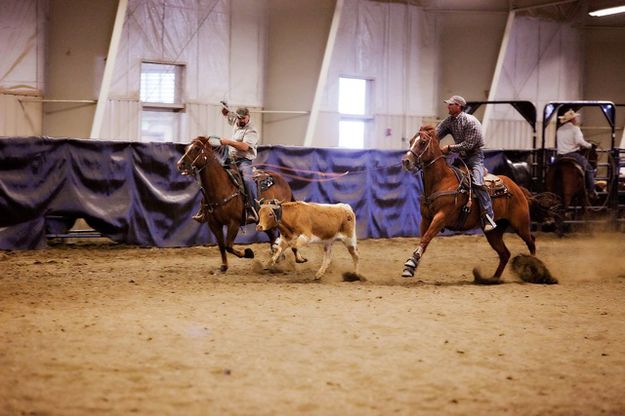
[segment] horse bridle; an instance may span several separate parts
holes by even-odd
[[[194,140],[191,144],[191,146],[201,146],[199,154],[195,158],[190,164],[194,174],[200,173],[204,169],[205,169],[208,164],[208,157],[206,153],[207,152],[206,148],[206,144],[203,143],[199,140]],[[196,164],[202,156],[204,163],[201,167],[197,167]]]
[[[417,141],[416,136],[420,138],[422,133],[420,131],[415,137],[415,142],[409,147],[408,153],[410,153],[415,157],[418,170],[422,170],[428,167],[437,161],[438,159],[445,158],[444,154],[436,157],[425,165],[423,164],[422,157],[429,148],[432,141],[430,136],[428,134],[428,143],[419,155],[413,149],[414,143]]]

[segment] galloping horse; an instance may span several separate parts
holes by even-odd
[[[177,168],[184,176],[193,173],[198,173],[208,213],[208,226],[216,238],[221,255],[222,263],[220,269],[224,273],[228,268],[226,252],[231,253],[238,257],[254,258],[254,252],[248,247],[242,252],[233,248],[233,243],[240,227],[245,224],[244,205],[244,197],[239,186],[234,181],[222,163],[212,146],[209,138],[201,136],[195,138],[186,148],[184,154],[177,163]],[[261,198],[285,201],[294,201],[293,195],[289,185],[282,176],[274,172],[264,171],[262,177],[268,188],[261,187],[260,194]],[[266,231],[272,247],[276,239],[276,234],[274,230]],[[305,258],[298,254],[297,249],[292,249],[298,263],[305,262]],[[224,241],[224,226],[228,227]]]
[[[403,166],[409,171],[418,168],[423,172],[424,194],[421,198],[421,237],[420,244],[406,263],[402,276],[407,277],[413,276],[421,258],[433,238],[444,228],[452,230],[469,230],[480,226],[480,211],[476,200],[471,202],[468,213],[462,214],[471,193],[467,185],[468,179],[462,173],[449,166],[439,146],[439,141],[433,126],[423,126],[412,140],[409,150],[402,159]],[[499,257],[499,264],[492,278],[483,278],[476,267],[473,271],[476,284],[493,284],[500,283],[500,277],[511,255],[503,240],[503,234],[508,224],[523,239],[532,255],[536,252],[534,238],[530,232],[530,218],[528,202],[521,188],[506,176],[499,176],[506,191],[500,191],[500,196],[493,198],[493,208],[497,225],[495,229],[485,233],[486,238]]]
[[[584,169],[575,158],[563,156],[557,159],[555,163],[548,167],[546,178],[546,190],[553,193],[561,198],[563,211],[566,214],[568,208],[574,200],[578,200],[584,211],[589,202],[585,181],[585,173]],[[588,160],[593,169],[596,169],[598,156],[594,147],[582,150],[578,152]]]

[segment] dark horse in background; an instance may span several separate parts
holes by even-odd
[[[242,252],[232,247],[241,225],[245,225],[244,200],[245,196],[242,189],[240,175],[234,163],[227,167],[222,163],[223,155],[216,151],[209,138],[201,136],[195,138],[186,148],[184,154],[177,163],[177,168],[183,175],[198,174],[208,213],[208,226],[215,236],[221,254],[222,264],[220,270],[224,273],[228,268],[226,252],[231,253],[238,257],[254,258],[254,252],[248,247]],[[282,201],[295,201],[289,185],[283,177],[275,172],[263,171],[254,176],[260,184],[260,197],[266,199],[276,199]],[[266,231],[272,248],[277,236],[274,230]],[[300,263],[307,261],[293,248],[296,261]],[[224,225],[227,231],[224,237]]]
[[[402,159],[403,166],[408,170],[421,169],[423,177],[424,193],[421,199],[421,242],[405,265],[403,277],[413,277],[420,260],[432,239],[444,228],[460,231],[478,228],[481,224],[479,207],[476,199],[467,206],[471,192],[469,193],[468,176],[450,167],[440,149],[439,141],[433,126],[423,126],[413,139],[409,150]],[[498,176],[500,183],[498,188],[504,190],[496,192],[492,200],[497,227],[493,230],[485,233],[486,238],[499,257],[499,264],[492,278],[483,278],[476,267],[473,271],[476,283],[485,284],[493,284],[500,283],[500,277],[511,255],[503,240],[503,236],[508,224],[523,240],[533,256],[536,250],[533,236],[530,231],[530,221],[529,204],[523,191],[516,183],[506,176]],[[411,267],[412,262],[415,266]]]
[[[584,168],[580,165],[576,159],[563,156],[556,158],[556,162],[549,166],[546,176],[546,190],[555,194],[560,198],[565,216],[569,206],[574,202],[578,202],[584,212],[590,203],[585,183],[585,173]],[[579,151],[590,163],[593,169],[597,169],[597,162],[598,158],[595,145],[590,148]]]

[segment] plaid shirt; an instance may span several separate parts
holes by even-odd
[[[446,118],[437,126],[436,131],[439,140],[442,140],[447,134],[451,134],[454,140],[455,144],[450,146],[450,152],[459,153],[461,157],[471,156],[481,150],[484,145],[481,126],[480,123],[474,116],[461,111],[456,117],[450,116]]]

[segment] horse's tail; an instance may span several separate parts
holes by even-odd
[[[563,208],[560,198],[555,194],[551,192],[533,193],[524,187],[520,186],[529,204],[530,212],[530,217],[533,222],[543,223],[550,222],[559,222],[563,216]]]

